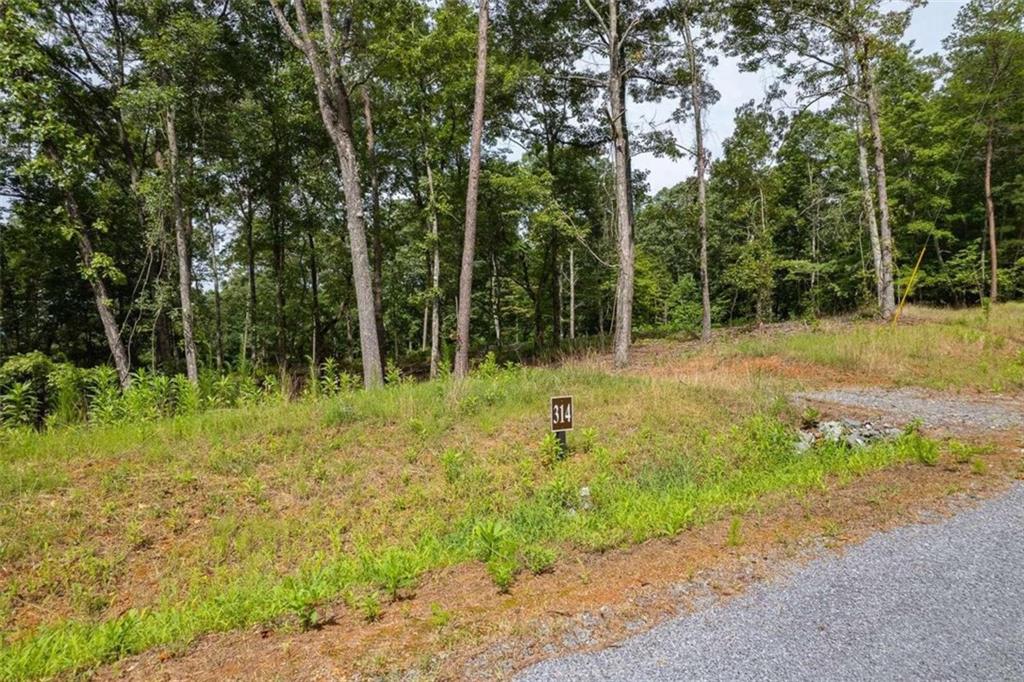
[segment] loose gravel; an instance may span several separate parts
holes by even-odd
[[[765,584],[732,601],[670,621],[610,649],[547,661],[521,673],[521,681],[590,680],[1024,680],[1024,486],[1017,486],[1006,494],[937,524],[908,526],[875,536],[838,557],[818,559],[781,582]]]
[[[927,427],[977,431],[1004,431],[1024,428],[1024,399],[941,394],[936,394],[913,388],[847,388],[815,392],[798,393],[793,396],[804,401],[829,403],[841,406],[870,410],[882,414],[888,419],[904,423],[920,418]]]

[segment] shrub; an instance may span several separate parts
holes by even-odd
[[[509,556],[512,542],[512,532],[508,525],[498,519],[484,519],[475,525],[472,532],[475,552],[481,561],[488,562],[495,558]]]
[[[551,571],[554,565],[556,559],[556,555],[555,551],[539,545],[529,545],[522,550],[523,563],[528,570],[535,575],[537,575]]]
[[[542,461],[550,465],[562,458],[562,448],[557,436],[552,431],[545,435],[540,444],[538,449],[538,453]]]
[[[391,599],[397,599],[402,591],[415,587],[419,572],[418,561],[413,553],[395,548],[390,548],[382,552],[377,556],[364,556],[363,561],[366,572],[372,581],[386,592]]]
[[[35,351],[28,353],[9,357],[0,367],[0,394],[11,394],[17,385],[17,398],[24,407],[32,406],[32,412],[19,415],[19,417],[28,421],[18,421],[22,425],[41,426],[50,406],[50,388],[48,379],[54,368],[54,362],[41,352]]]
[[[51,397],[51,411],[48,417],[48,422],[52,425],[64,425],[82,422],[86,419],[88,404],[86,390],[86,372],[68,363],[62,363],[54,366],[47,379]]]
[[[36,424],[39,411],[35,388],[31,381],[16,382],[8,388],[5,393],[0,394],[0,422],[9,427],[32,426]]]
[[[508,593],[514,581],[515,575],[518,569],[517,563],[513,557],[497,556],[487,562],[487,570],[492,580],[501,593]]]

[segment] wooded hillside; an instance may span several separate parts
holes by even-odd
[[[497,0],[58,0],[5,0],[0,15],[0,360],[33,351],[79,366],[113,365],[123,388],[140,369],[198,380],[203,372],[256,371],[301,383],[330,361],[377,385],[388,371],[465,374],[473,355],[530,356],[584,337],[611,340],[617,365],[627,365],[632,336],[647,329],[710,335],[714,326],[864,310],[889,319],[908,288],[911,301],[958,305],[1024,297],[1024,1],[972,0],[962,5],[942,55],[925,55],[904,38],[916,1],[897,12],[881,0]],[[742,105],[720,154],[708,150],[708,111],[725,87],[716,64],[724,54],[777,79],[767,97]],[[694,176],[656,193],[633,161],[638,154],[663,155],[695,169]],[[639,122],[632,111],[648,102],[672,102],[687,135]]]

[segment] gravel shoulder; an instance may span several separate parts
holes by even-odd
[[[525,681],[568,680],[701,680],[1024,679],[1024,489],[1019,484],[1005,494],[936,524],[908,526],[874,536],[841,556],[817,560],[782,581],[765,584],[727,603],[667,622],[614,648],[547,661],[523,672],[518,679]]]
[[[926,427],[957,432],[997,432],[1024,429],[1024,397],[1015,399],[1001,396],[983,396],[935,393],[915,388],[884,388],[862,387],[798,393],[793,396],[796,400],[808,403],[821,403],[875,413],[887,420],[903,424],[919,418]]]

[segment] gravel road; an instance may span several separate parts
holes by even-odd
[[[546,661],[521,673],[520,681],[578,680],[999,680],[1024,679],[1024,486],[1017,486],[1002,496],[936,524],[908,526],[878,535],[838,556],[816,560],[780,582],[765,584],[732,601],[670,621],[607,650]]]
[[[886,418],[902,424],[920,418],[926,426],[976,432],[1016,430],[1024,426],[1024,400],[992,396],[954,395],[927,392],[916,388],[865,388],[836,389],[816,392],[797,393],[793,397],[805,401],[831,403],[836,405],[870,410],[880,413]]]

